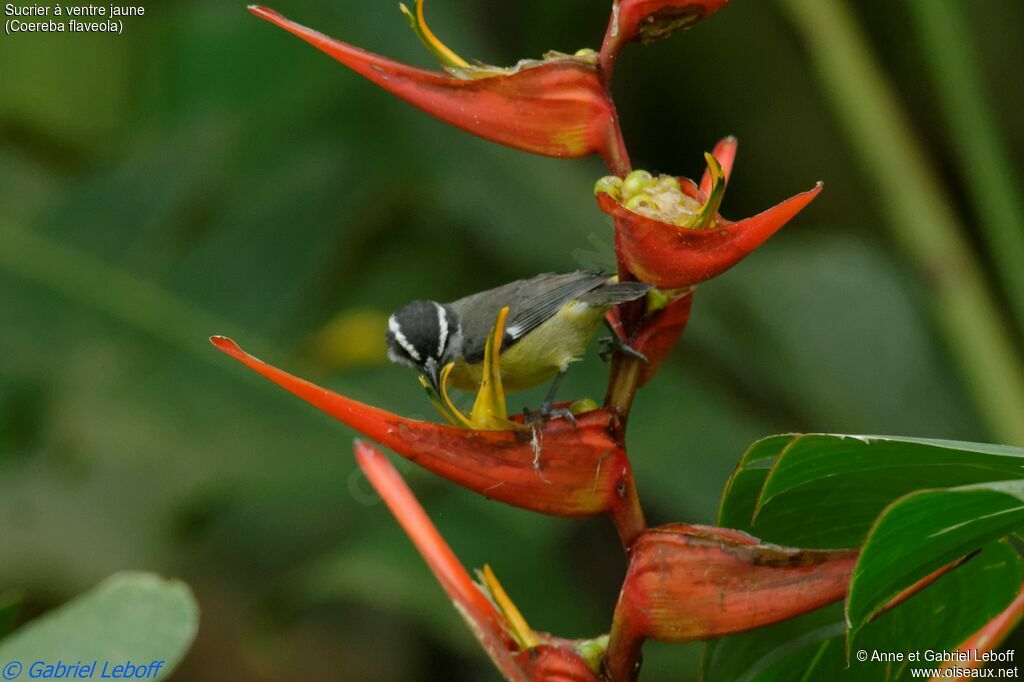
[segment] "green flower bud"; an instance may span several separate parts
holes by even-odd
[[[639,212],[639,209],[646,209],[649,211],[655,212],[660,211],[657,202],[651,197],[642,193],[637,195],[636,195],[626,201],[625,206],[628,209],[632,211]]]
[[[594,190],[595,195],[602,193],[608,193],[617,200],[620,200],[623,184],[623,180],[616,176],[607,176],[600,179],[595,183]]]
[[[569,407],[570,411],[575,415],[577,415],[599,409],[599,404],[591,398],[585,398],[574,401]]]
[[[623,199],[627,201],[640,193],[648,187],[654,184],[654,178],[650,173],[644,170],[636,170],[629,174],[623,182],[622,191]]]
[[[666,307],[671,300],[671,298],[668,293],[656,288],[650,290],[647,295],[646,304],[647,314],[649,315]]]

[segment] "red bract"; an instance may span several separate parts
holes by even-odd
[[[642,43],[648,43],[667,37],[676,31],[690,26],[728,4],[729,0],[616,0],[601,52],[601,64],[604,69],[610,71],[614,61],[624,45],[634,39]]]
[[[633,680],[633,666],[645,638],[669,642],[686,642],[724,636],[791,618],[843,598],[857,557],[857,551],[802,550],[767,544],[738,531],[680,524],[647,530],[632,547],[632,557],[616,609],[605,666],[612,680]]]
[[[600,82],[595,65],[570,56],[512,70],[508,73],[469,79],[458,78],[447,73],[419,69],[365,51],[298,24],[267,8],[251,5],[252,13],[298,36],[376,84],[442,121],[489,140],[521,150],[543,155],[570,158],[599,153],[611,164],[621,166],[625,159],[614,106]]]
[[[518,507],[552,515],[575,517],[611,512],[618,520],[621,515],[641,519],[630,465],[621,447],[608,435],[614,416],[602,409],[579,415],[576,426],[566,419],[553,420],[537,431],[537,444],[530,429],[502,431],[475,431],[410,419],[355,401],[279,370],[244,352],[230,338],[212,337],[212,344],[258,373],[354,429],[416,463],[460,485],[489,497]],[[624,534],[625,542],[641,530],[634,520]]]
[[[516,654],[515,660],[527,675],[530,682],[598,682],[598,677],[576,653],[565,646],[559,647],[548,645],[541,645]]]
[[[712,151],[712,156],[719,162],[726,184],[730,178],[738,149],[738,138],[730,135],[718,141]],[[705,197],[709,196],[713,188],[714,177],[709,167],[704,173],[698,187],[700,194]]]
[[[413,542],[453,603],[496,666],[508,680],[528,680],[513,660],[510,650],[514,642],[505,630],[502,616],[472,580],[398,473],[382,453],[366,443],[356,441],[354,448],[357,462],[370,482]]]
[[[621,320],[621,308],[612,309],[607,315],[610,324],[614,332],[632,348],[645,356],[648,361],[640,365],[641,376],[636,387],[643,386],[652,378],[670,354],[684,331],[689,320],[693,297],[693,291],[687,291],[669,302],[665,307],[646,316],[641,322],[639,331],[631,336],[627,336]]]
[[[642,281],[666,288],[680,288],[698,284],[720,274],[740,261],[759,246],[804,208],[820,193],[823,184],[819,183],[813,189],[793,197],[762,213],[744,220],[733,222],[716,215],[714,225],[706,228],[694,229],[655,219],[630,210],[608,193],[597,193],[597,200],[601,209],[615,219],[617,248],[621,266]],[[717,145],[715,154],[727,178],[735,153],[735,143],[728,138]],[[690,180],[680,177],[680,186],[684,193],[701,202],[707,201],[707,195]],[[701,185],[709,188],[711,181],[706,175]]]
[[[523,650],[512,635],[516,627],[473,581],[438,531],[399,474],[382,453],[371,445],[357,441],[354,448],[358,464],[414,544],[467,624],[504,678],[512,682],[549,682],[557,679],[566,682],[597,682],[597,677],[587,664],[573,648],[573,642],[540,634],[543,643]],[[531,630],[531,638],[538,638]],[[523,621],[518,627],[527,627]]]

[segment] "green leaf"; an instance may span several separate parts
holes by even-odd
[[[903,652],[954,649],[1010,603],[1016,595],[1024,576],[1019,556],[1006,542],[987,545],[980,554],[896,608],[879,616],[864,627],[853,651]],[[854,655],[847,667],[844,645],[845,622],[841,605],[837,604],[786,622],[708,643],[705,648],[702,677],[709,682],[802,682],[809,680],[827,680],[865,682],[890,682],[911,678],[908,665],[899,663],[859,662]]]
[[[741,528],[767,540],[804,547],[827,548],[860,546],[881,511],[899,497],[918,490],[1010,480],[1024,479],[1024,449],[973,443],[888,437],[811,434],[794,437],[787,445],[778,437],[759,442],[746,456],[727,485],[721,507],[720,524]]]
[[[705,681],[733,682],[801,680],[813,665],[816,653],[836,647],[841,651],[845,625],[840,605],[833,605],[772,626],[710,642],[705,647],[703,666]]]
[[[851,646],[855,635],[869,620],[902,591],[941,567],[1021,528],[1024,524],[1024,481],[1011,481],[916,492],[899,499],[883,512],[866,540],[852,576],[846,606]]]
[[[198,623],[198,607],[190,590],[184,583],[166,580],[148,573],[123,573],[114,575],[94,588],[25,626],[0,642],[0,661],[19,661],[26,670],[33,661],[72,662],[110,661],[112,666],[130,661],[134,664],[147,664],[153,661],[164,661],[157,680],[167,676],[189,648],[196,634]]]
[[[785,434],[765,438],[754,443],[746,452],[726,485],[720,505],[718,523],[722,527],[742,529],[749,529],[753,522],[758,498],[770,471],[778,456],[799,435]]]

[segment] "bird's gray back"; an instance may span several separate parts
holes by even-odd
[[[467,363],[474,364],[483,359],[486,337],[493,328],[498,313],[505,305],[510,308],[505,327],[506,331],[502,347],[508,348],[525,335],[556,314],[565,304],[608,282],[608,276],[594,272],[579,271],[565,274],[546,273],[527,279],[514,281],[496,288],[465,297],[450,304],[459,316],[463,337],[463,356]]]

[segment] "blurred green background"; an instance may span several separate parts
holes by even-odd
[[[146,17],[127,21],[124,36],[0,35],[0,588],[21,591],[23,620],[122,569],[150,569],[186,579],[203,608],[199,637],[177,680],[489,680],[496,676],[407,539],[357,471],[350,451],[353,433],[215,352],[206,337],[226,333],[266,360],[361,400],[429,419],[432,411],[409,370],[382,364],[381,316],[415,297],[447,300],[535,272],[611,265],[611,228],[590,195],[600,162],[542,159],[491,145],[427,118],[296,39],[247,14],[242,4],[217,1],[145,2]],[[722,212],[740,219],[825,179],[825,194],[749,260],[699,290],[688,332],[666,369],[639,395],[630,427],[631,453],[649,522],[712,522],[725,479],[751,440],[787,430],[874,433],[986,441],[1008,440],[988,416],[1006,406],[997,394],[974,391],[958,357],[971,352],[950,335],[934,272],[908,249],[885,192],[899,192],[903,168],[871,166],[885,139],[853,135],[829,83],[828,58],[809,40],[801,1],[737,0],[718,15],[668,41],[624,52],[613,83],[625,136],[638,167],[699,177],[703,152],[728,133],[740,137],[740,155]],[[1024,5],[1014,0],[936,1],[961,15],[954,26],[973,60],[966,118],[996,142],[1003,160],[974,167],[953,73],[964,64],[938,52],[920,1],[857,0],[850,8],[900,107],[958,231],[980,262],[992,302],[1009,327],[1015,297],[996,265],[1007,249],[989,249],[986,208],[970,181],[1017,186],[1024,147],[1023,41]],[[427,510],[467,567],[490,563],[533,627],[571,638],[606,632],[625,563],[610,522],[548,519],[493,503],[398,461]],[[605,3],[583,0],[488,2],[431,0],[430,25],[455,51],[493,63],[599,44],[607,17]],[[280,0],[274,9],[341,39],[417,65],[433,66],[392,2]],[[697,675],[698,647],[647,646],[644,680],[691,680]],[[595,355],[570,372],[562,396],[601,398],[606,370]],[[512,397],[511,408],[539,402],[538,392]]]

